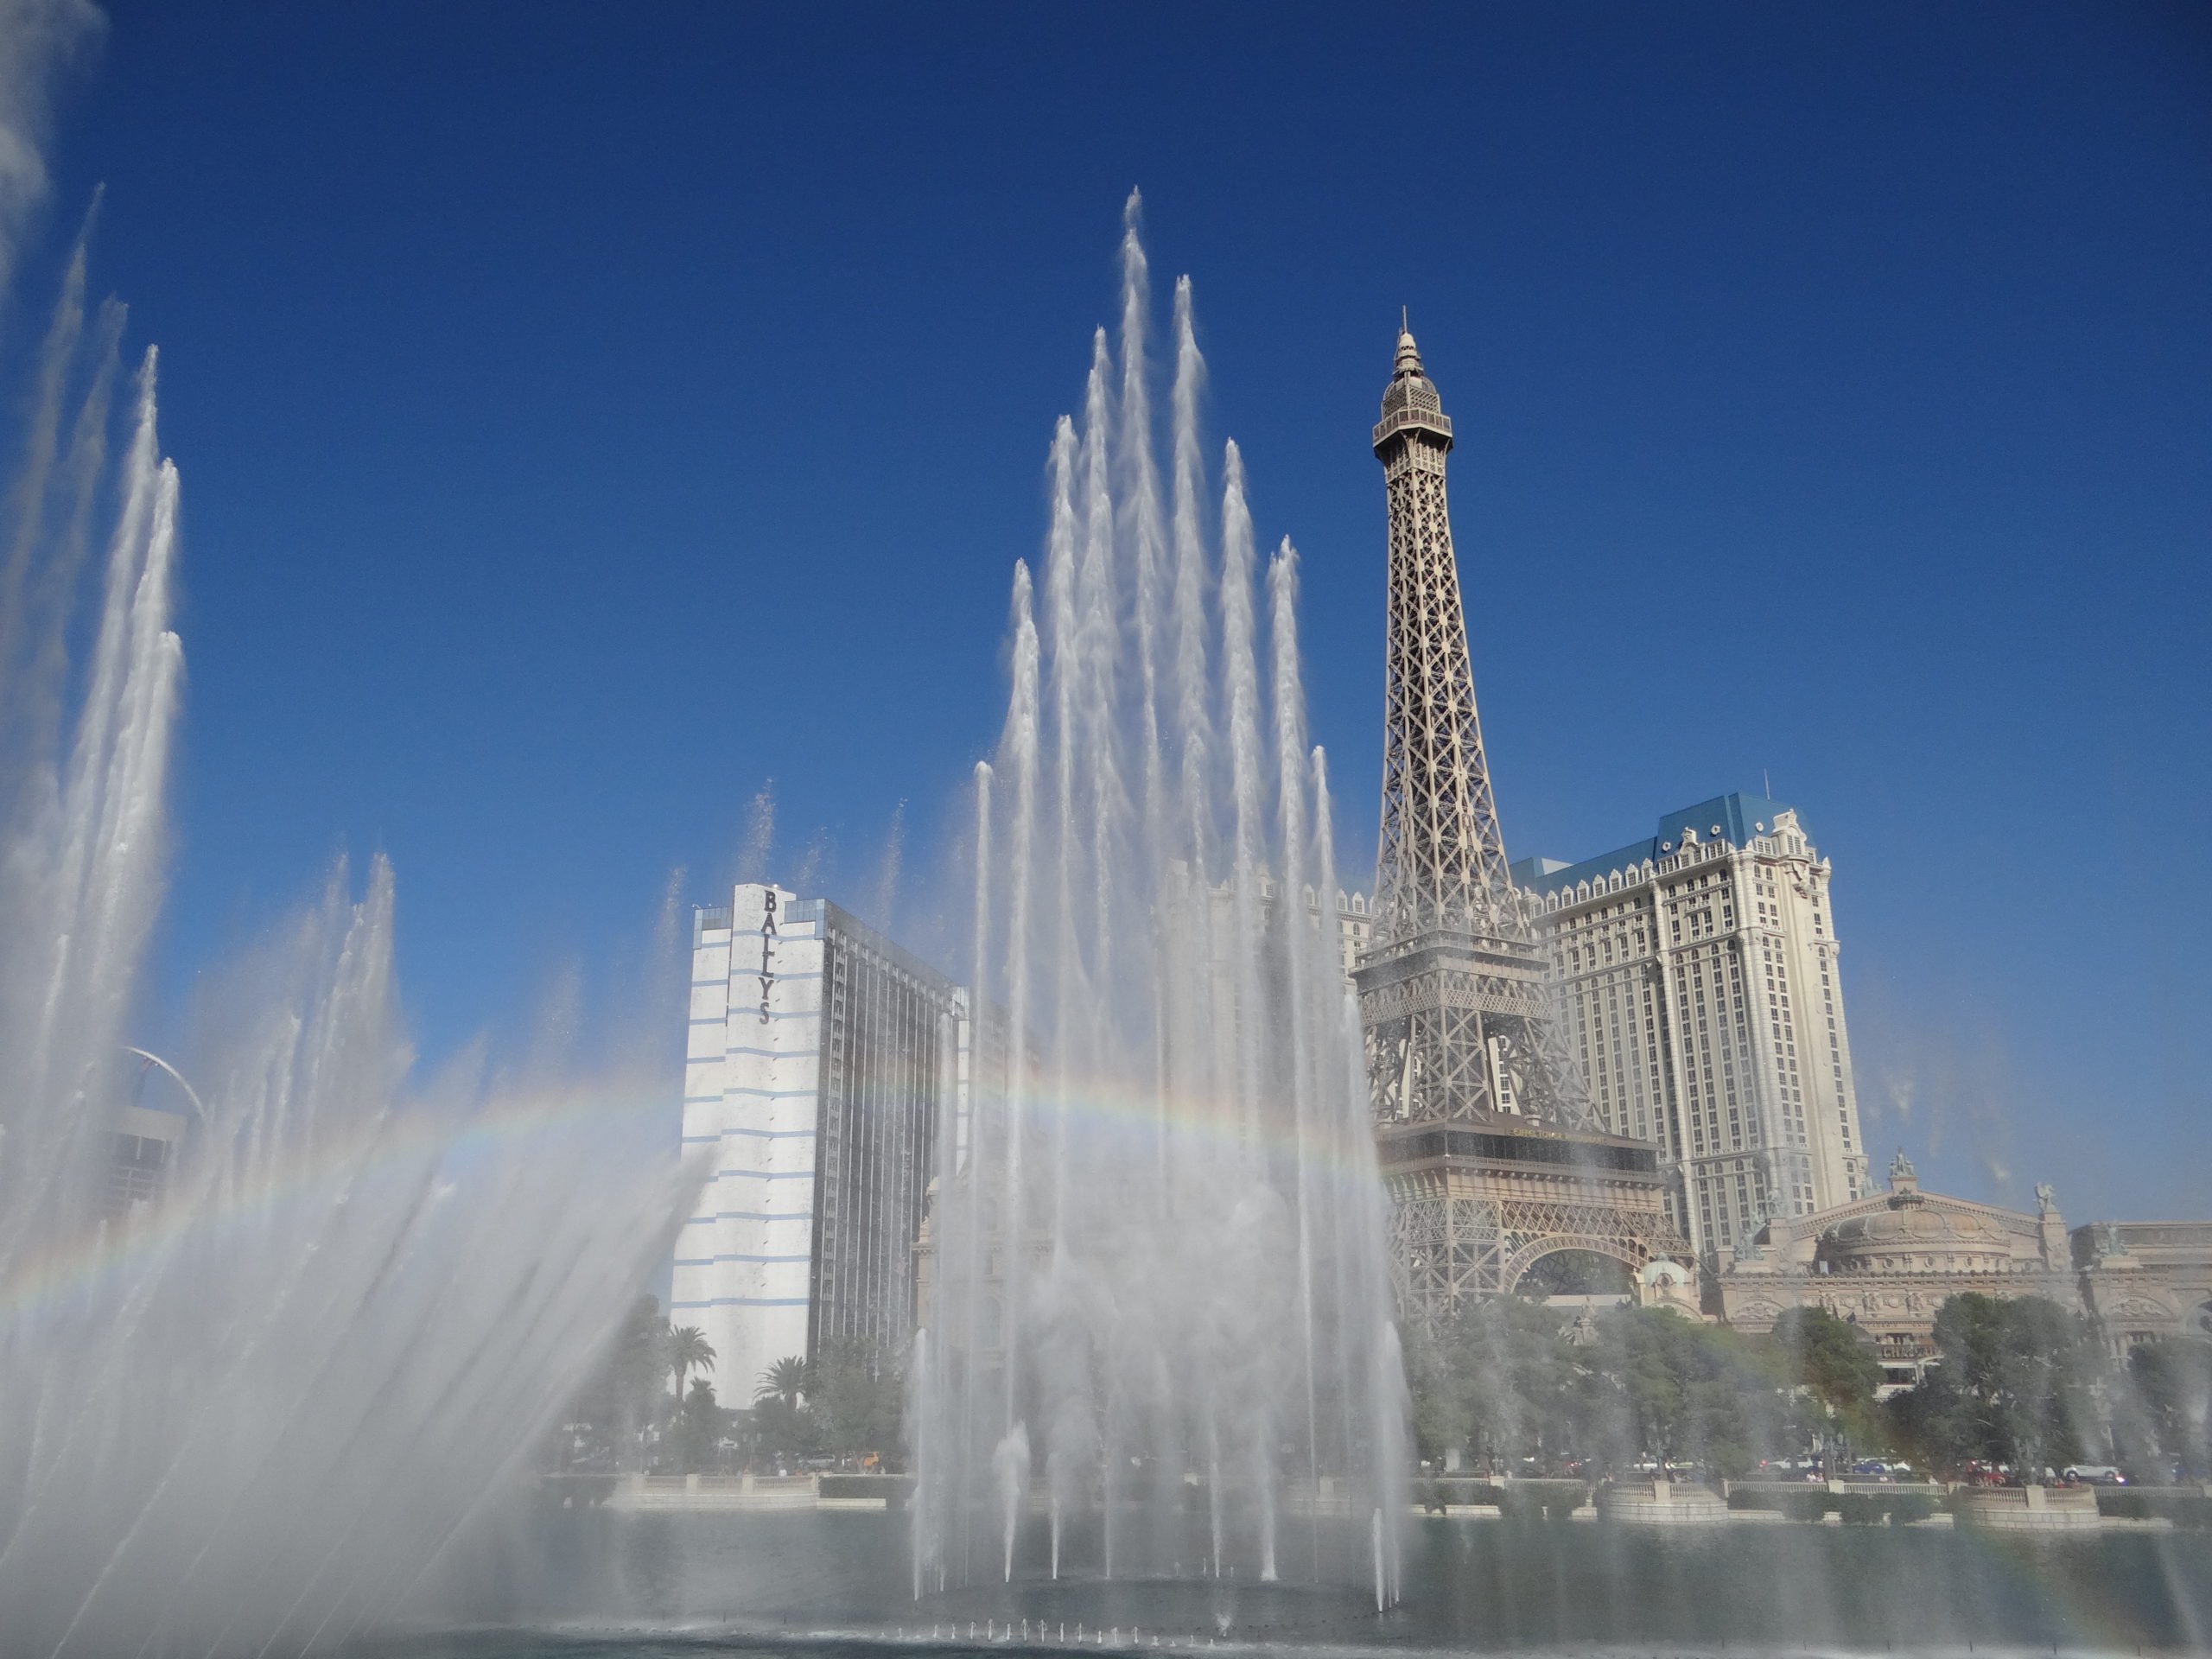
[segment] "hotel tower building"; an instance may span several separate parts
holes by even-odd
[[[1595,1116],[1612,1133],[1656,1142],[1675,1181],[1669,1208],[1703,1261],[1754,1236],[1768,1218],[1800,1217],[1859,1198],[1870,1190],[1840,982],[1829,861],[1812,844],[1795,808],[1764,798],[1731,794],[1663,816],[1651,837],[1577,864],[1530,858],[1512,867],[1516,887],[1529,894]]]

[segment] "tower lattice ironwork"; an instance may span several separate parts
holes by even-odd
[[[1448,512],[1446,467],[1453,432],[1410,332],[1402,327],[1372,447],[1385,472],[1389,529],[1385,739],[1374,944],[1355,969],[1379,1153],[1394,1204],[1394,1253],[1404,1311],[1423,1320],[1442,1317],[1466,1296],[1505,1291],[1544,1253],[1586,1249],[1636,1268],[1677,1244],[1664,1218],[1654,1149],[1599,1132],[1555,1011],[1547,963],[1510,874],[1483,745]]]

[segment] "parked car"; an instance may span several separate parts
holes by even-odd
[[[2126,1484],[2126,1476],[2114,1465],[2075,1465],[2067,1467],[2063,1472],[2063,1478],[2067,1481],[2094,1484]]]

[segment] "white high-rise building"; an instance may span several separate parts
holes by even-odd
[[[714,1147],[713,1173],[677,1243],[671,1300],[674,1322],[699,1326],[716,1351],[715,1379],[732,1402],[748,1401],[761,1375],[782,1357],[817,1355],[826,1342],[851,1338],[895,1348],[911,1336],[914,1311],[914,1246],[936,1168],[940,1123],[966,1099],[969,1024],[967,991],[831,903],[760,883],[736,887],[730,903],[696,912],[683,1129],[685,1147]]]
[[[1664,816],[1654,836],[1580,864],[1529,858],[1512,867],[1516,885],[1529,896],[1594,1109],[1611,1133],[1657,1142],[1676,1179],[1669,1200],[1676,1224],[1707,1262],[1755,1234],[1769,1216],[1795,1217],[1835,1207],[1869,1192],[1837,963],[1839,946],[1830,899],[1831,866],[1809,842],[1794,808],[1764,798],[1732,794]]]

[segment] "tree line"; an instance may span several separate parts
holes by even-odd
[[[1865,1458],[1902,1459],[1921,1471],[1959,1479],[2115,1461],[2145,1481],[2202,1480],[2212,1469],[2212,1342],[2171,1338],[2139,1345],[2115,1364],[2087,1319],[2043,1298],[1998,1299],[1971,1292],[1947,1299],[1933,1323],[1937,1355],[1916,1388],[1878,1402],[1885,1375],[1870,1335],[1818,1307],[1789,1310],[1766,1336],[1751,1336],[1662,1310],[1618,1307],[1566,1322],[1558,1307],[1508,1298],[1474,1306],[1432,1334],[1413,1333],[1408,1355],[1415,1434],[1423,1458],[1439,1463],[1455,1450],[1484,1471],[1583,1474],[1593,1478],[1655,1465],[1685,1465],[1713,1476],[1738,1478],[1778,1463],[1811,1463],[1828,1471]]]
[[[821,1458],[896,1463],[899,1442],[905,1377],[899,1356],[871,1344],[849,1340],[829,1343],[813,1360],[798,1355],[779,1359],[751,1384],[748,1405],[723,1406],[712,1380],[718,1357],[701,1330],[663,1318],[657,1300],[648,1294],[635,1303],[610,1352],[567,1413],[551,1448],[550,1466],[578,1471],[684,1473],[773,1470]]]
[[[2113,1461],[2148,1484],[2212,1479],[2212,1342],[2177,1337],[2139,1344],[2116,1364],[2083,1316],[2041,1298],[1997,1299],[1970,1292],[1945,1300],[1933,1324],[1937,1356],[1915,1389],[1878,1402],[1885,1374],[1869,1335],[1817,1307],[1789,1310],[1762,1337],[1660,1311],[1623,1306],[1567,1318],[1558,1306],[1509,1297],[1473,1305],[1433,1332],[1407,1332],[1407,1367],[1417,1451],[1433,1467],[1456,1451],[1471,1470],[1603,1477],[1662,1465],[1735,1478],[1785,1462],[1837,1472],[1864,1458],[1902,1459],[1921,1472],[1958,1479]],[[724,1407],[710,1378],[718,1357],[697,1328],[674,1325],[645,1296],[558,1432],[554,1467],[671,1473],[785,1469],[820,1459],[902,1466],[904,1356],[866,1342],[830,1342],[815,1357],[785,1357],[752,1382],[747,1406]]]

